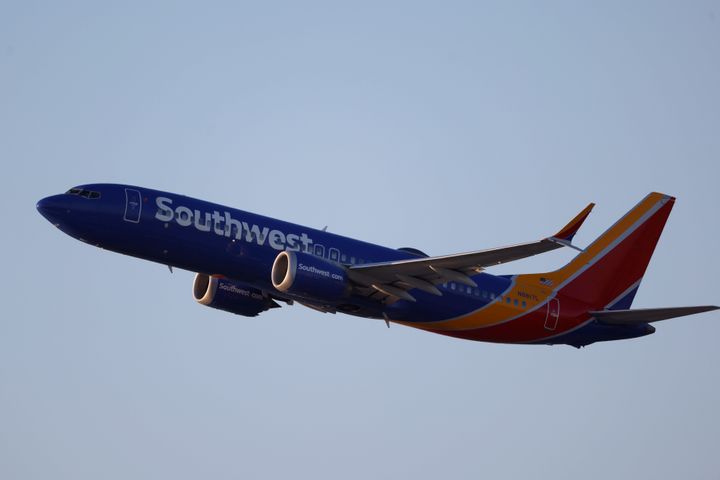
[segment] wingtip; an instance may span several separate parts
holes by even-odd
[[[569,242],[571,242],[573,238],[589,215],[594,207],[596,203],[590,203],[564,227],[552,237]]]

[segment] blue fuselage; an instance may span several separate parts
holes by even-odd
[[[140,187],[110,184],[90,184],[77,187],[81,191],[99,193],[98,197],[62,194],[43,199],[38,206],[41,213],[65,233],[82,241],[105,249],[191,271],[227,277],[271,293],[277,297],[313,303],[313,299],[297,298],[275,291],[270,279],[271,266],[278,254],[285,250],[301,251],[345,265],[367,264],[419,257],[420,253],[389,248],[319,230],[184,196]],[[418,302],[399,301],[389,305],[383,305],[366,297],[356,296],[343,300],[341,310],[352,314],[380,319],[384,312],[397,320],[434,321],[454,317],[478,309],[506,290],[511,284],[509,278],[482,273],[473,277],[479,288],[470,288],[455,283],[442,286],[443,298],[417,291]]]

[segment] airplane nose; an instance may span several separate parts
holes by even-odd
[[[59,216],[68,211],[68,207],[65,200],[62,195],[55,195],[41,199],[36,205],[38,212],[49,221],[56,224]]]

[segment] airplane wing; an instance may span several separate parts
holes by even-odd
[[[442,295],[435,285],[450,281],[454,281],[471,286],[477,286],[468,275],[478,273],[487,267],[505,263],[550,251],[566,246],[574,247],[570,242],[595,205],[591,203],[555,235],[533,242],[498,248],[458,254],[434,257],[417,258],[387,262],[351,266],[348,270],[349,277],[356,285],[355,289],[358,294],[372,297],[387,303],[400,299],[416,301],[408,291],[415,288],[436,295]]]
[[[710,311],[720,309],[718,306],[693,306],[691,307],[657,308],[645,309],[615,310],[594,311],[589,312],[598,322],[610,325],[633,325],[653,322]]]

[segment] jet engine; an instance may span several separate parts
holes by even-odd
[[[350,291],[350,285],[345,268],[341,265],[303,252],[285,251],[278,254],[272,266],[271,277],[273,286],[279,291],[315,300],[332,302],[347,297]]]
[[[260,290],[241,283],[200,273],[194,277],[193,288],[193,297],[200,304],[239,315],[253,317],[269,309],[281,306]]]

